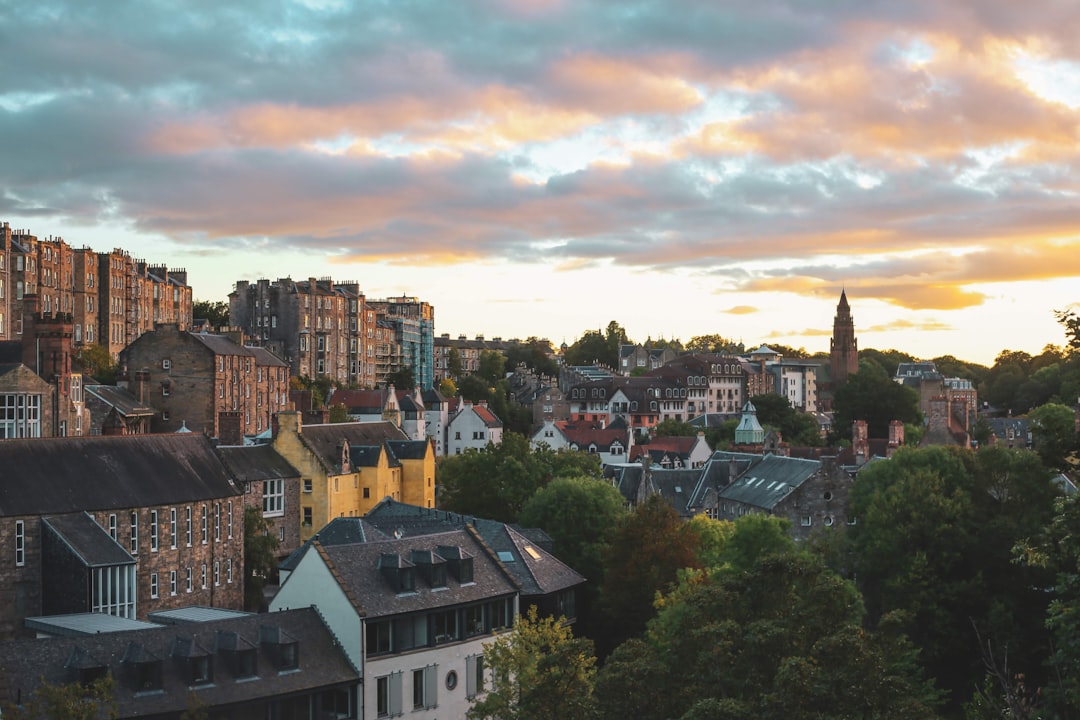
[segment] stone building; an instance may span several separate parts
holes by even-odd
[[[846,291],[842,291],[834,319],[833,335],[830,341],[830,380],[833,390],[846,383],[848,376],[858,372],[858,349],[853,320],[846,295]]]
[[[289,367],[265,348],[241,346],[228,336],[188,332],[175,324],[163,325],[139,338],[125,349],[121,356],[121,365],[126,374],[126,386],[137,399],[153,408],[157,414],[151,425],[151,432],[175,432],[184,428],[218,438],[226,445],[241,445],[245,435],[253,436],[270,430],[275,414],[288,408]]]
[[[239,491],[207,438],[196,434],[173,434],[0,441],[0,542],[11,551],[0,554],[0,638],[22,634],[25,617],[86,612],[99,612],[126,618],[144,618],[148,612],[192,604],[238,609],[243,605],[243,511]]]
[[[23,333],[24,299],[31,295],[38,299],[35,313],[49,317],[63,315],[71,318],[74,344],[78,347],[85,343],[97,343],[107,348],[114,359],[122,348],[140,335],[153,329],[155,322],[173,322],[190,329],[192,318],[192,292],[184,269],[172,269],[133,258],[121,248],[98,254],[89,248],[73,248],[60,237],[40,239],[26,230],[13,230],[6,221],[0,227],[0,340],[18,340]]]
[[[241,329],[249,337],[286,361],[294,375],[312,377],[326,376],[340,383],[372,387],[376,385],[375,348],[375,316],[357,282],[336,282],[329,278],[294,281],[290,277],[276,280],[238,281],[229,296],[230,324]]]
[[[219,446],[216,451],[242,490],[244,507],[257,510],[267,524],[268,532],[278,540],[277,554],[280,559],[286,557],[300,547],[300,517],[301,473],[295,468],[271,446],[263,444],[246,446]]]

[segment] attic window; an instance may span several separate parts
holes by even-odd
[[[527,554],[535,560],[540,560],[541,556],[537,553],[533,547],[527,545],[523,548]]]
[[[513,553],[509,551],[499,551],[497,554],[500,561],[505,563],[510,562],[515,562],[515,559]]]
[[[283,631],[278,626],[260,625],[259,630],[260,644],[267,652],[276,669],[280,672],[299,669],[299,650],[297,640]]]
[[[140,643],[129,643],[121,660],[129,687],[136,693],[159,691],[163,689],[163,682],[162,661],[158,658],[144,649]]]

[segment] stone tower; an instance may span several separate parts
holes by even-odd
[[[858,369],[858,352],[853,320],[845,291],[842,291],[834,320],[833,336],[830,342],[830,378],[833,388],[837,388],[845,383],[849,375],[856,373]]]

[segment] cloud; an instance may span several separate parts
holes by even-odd
[[[721,311],[727,314],[738,315],[750,315],[759,312],[758,308],[752,306],[742,305],[734,306],[723,311]]]

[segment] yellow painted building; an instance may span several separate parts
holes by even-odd
[[[297,412],[278,413],[279,430],[273,442],[274,449],[301,472],[300,503],[300,541],[305,542],[335,517],[360,517],[385,497],[390,497],[397,501],[429,508],[434,507],[435,479],[435,452],[429,440],[410,440],[393,422],[323,424],[303,426]]]

